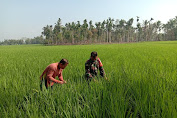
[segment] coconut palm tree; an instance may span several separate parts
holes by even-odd
[[[160,40],[160,32],[162,28],[162,24],[161,21],[157,21],[155,24],[156,30],[156,32],[155,32],[157,36],[156,35],[157,39],[155,40]]]
[[[89,21],[89,25],[88,38],[89,42],[93,41],[91,40],[93,39],[91,39],[93,35],[93,31],[94,27],[92,23],[92,20]]]
[[[111,34],[113,26],[113,23],[114,19],[112,19],[109,17],[106,22],[106,26],[107,34],[107,42],[111,43]]]
[[[102,34],[101,38],[103,42],[106,42],[106,28],[105,27],[106,21],[104,20],[101,24],[101,33],[102,31],[101,35]]]
[[[135,41],[139,41],[138,35],[139,31],[138,33],[140,25],[139,20],[139,16],[135,16],[137,17],[137,21],[136,19],[137,23],[136,27],[137,26],[136,28],[135,26]]]
[[[99,23],[95,23],[95,24],[97,31],[97,41],[95,42],[100,42],[102,40],[100,39],[102,34],[101,29],[101,22],[97,22]]]
[[[121,34],[121,42],[125,42],[125,25],[126,21],[122,19],[119,21],[120,32]]]
[[[148,22],[149,26],[148,24],[147,35],[147,39],[145,40],[149,41],[153,39],[152,35],[153,37],[154,24],[153,26],[152,21],[155,19],[151,18]]]
[[[131,19],[129,19],[126,23],[127,37],[127,42],[129,42],[129,38],[130,38],[132,34],[131,34],[133,27],[132,29],[132,25],[134,20],[132,17]]]
[[[62,27],[61,23],[61,19],[59,18],[57,22],[57,24],[56,22],[54,28],[53,32],[56,43],[57,45],[59,41],[60,39],[61,41],[60,36],[59,34],[63,31],[61,31]]]
[[[87,20],[86,18],[83,22],[82,29],[82,34],[84,38],[84,42],[87,41],[87,35],[88,27]]]
[[[45,40],[44,43],[47,44],[52,44],[52,24],[51,26],[47,25],[48,26],[44,27],[43,28],[42,36],[43,34],[45,36]]]

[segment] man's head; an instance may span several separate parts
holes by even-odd
[[[67,59],[62,59],[59,63],[58,67],[59,65],[59,68],[64,69],[69,63]]]
[[[97,52],[93,51],[95,52],[91,52],[91,60],[94,61],[97,59]]]

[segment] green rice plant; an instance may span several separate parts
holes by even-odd
[[[52,46],[30,45],[0,46],[0,66],[1,64],[0,73],[0,117],[63,117],[67,118],[74,117],[116,117],[120,118],[129,117],[152,117],[156,118],[167,117],[173,118],[177,116],[177,79],[177,41],[166,41],[164,42],[148,42],[124,44],[85,45]],[[63,72],[63,76],[67,83],[68,84],[61,85],[55,84],[52,89],[40,91],[39,87],[40,83],[39,77],[48,64],[58,62],[61,58],[65,58],[69,60],[69,64]],[[96,51],[103,64],[108,80],[98,77],[96,82],[92,82],[88,85],[84,78],[84,74],[85,72],[84,67],[86,60],[88,60],[92,51]]]

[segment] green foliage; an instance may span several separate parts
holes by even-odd
[[[94,26],[91,19],[88,23],[86,18],[85,20],[84,20],[82,25],[79,20],[78,22],[67,23],[63,26],[61,25],[61,21],[60,17],[59,20],[55,24],[54,29],[53,27],[48,25],[43,28],[43,30],[42,34],[44,37],[48,42],[47,43],[51,45],[68,44],[83,44],[100,43],[125,42],[130,42],[151,41],[157,41],[172,40],[176,40],[177,38],[177,32],[176,28],[177,18],[172,19],[171,18],[167,24],[163,24],[159,21],[153,22],[154,19],[152,18],[149,20],[144,20],[142,24],[139,21],[140,18],[137,15],[137,21],[135,26],[133,26],[134,22],[134,18],[131,18],[127,21],[123,19],[119,20],[119,19],[115,20],[109,17],[109,18],[103,21],[95,22]],[[58,34],[62,34],[62,37],[58,37]]]
[[[107,117],[119,118],[130,117],[153,117],[157,118],[166,117],[177,117],[177,80],[176,82],[177,74],[177,55],[177,44],[176,40],[171,42],[157,42],[122,44],[100,45],[84,45],[62,46],[51,46],[31,45],[9,46],[0,46],[0,63],[1,67],[0,72],[0,117],[65,117],[98,117],[102,118]],[[40,83],[39,77],[48,64],[60,61],[61,58],[66,58],[69,60],[69,64],[63,72],[63,76],[67,83],[68,84],[61,85],[55,84],[53,89],[40,91],[39,87]],[[91,51],[97,51],[102,62],[108,78],[108,81],[98,77],[96,82],[92,82],[88,85],[84,78],[84,64],[89,57]]]

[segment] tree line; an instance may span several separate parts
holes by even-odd
[[[162,24],[162,22],[161,21],[153,22],[154,21],[153,17],[148,20],[144,20],[141,24],[139,21],[141,19],[137,16],[135,20],[131,18],[127,21],[123,19],[119,20],[119,19],[115,20],[111,18],[106,19],[101,22],[97,22],[93,24],[92,20],[89,21],[88,22],[86,18],[81,25],[80,21],[75,22],[67,23],[63,26],[60,17],[57,22],[54,26],[50,25],[46,25],[43,29],[41,36],[36,37],[33,39],[29,39],[24,41],[24,44],[40,44],[51,45],[72,44],[79,44],[100,43],[117,43],[130,42],[151,41],[158,41],[173,40],[177,40],[177,16],[174,18],[169,20],[166,24]],[[5,40],[4,42],[9,42]]]
[[[40,36],[39,36],[32,38],[22,39],[24,38],[20,39],[16,40],[17,39],[7,39],[1,42],[0,41],[0,45],[16,45],[29,44],[43,44],[44,39],[43,39],[42,35]]]

